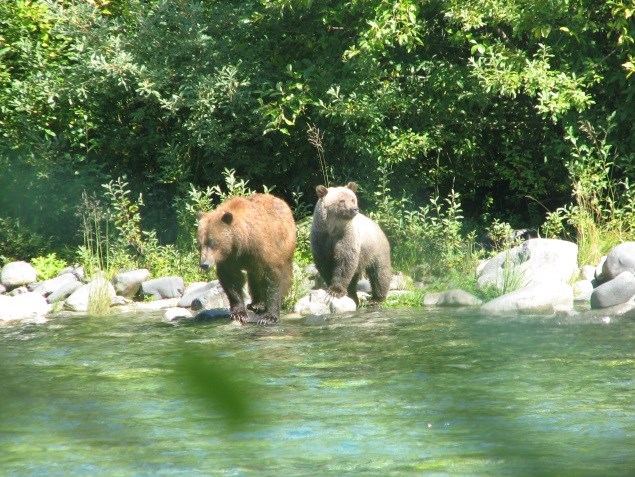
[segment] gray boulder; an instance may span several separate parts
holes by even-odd
[[[139,292],[142,283],[148,279],[150,275],[150,271],[146,269],[137,269],[134,270],[123,272],[116,275],[113,280],[113,285],[118,296],[119,295],[128,298],[132,298]]]
[[[635,242],[624,242],[617,245],[609,251],[603,264],[601,276],[603,281],[607,281],[612,280],[625,271],[635,273]]]
[[[595,268],[595,272],[594,277],[597,283],[602,283],[607,280],[606,279],[603,275],[603,270],[604,264],[607,258],[607,256],[602,256],[599,261]]]
[[[231,315],[228,309],[207,309],[209,310],[204,310],[198,313],[194,318],[195,321],[209,321],[224,320],[231,319]],[[254,322],[254,315],[250,310],[248,313],[248,321]]]
[[[77,264],[73,265],[65,268],[57,274],[60,275],[67,273],[72,273],[76,276],[79,281],[84,281],[86,277],[84,268],[81,266]]]
[[[471,294],[461,289],[454,289],[444,292],[432,293],[426,294],[423,300],[423,305],[430,306],[478,306],[482,304],[482,300]]]
[[[181,298],[178,303],[178,307],[190,307],[193,301],[201,295],[212,289],[220,287],[219,280],[214,280],[209,282],[194,282],[189,285],[185,290]]]
[[[36,282],[37,278],[37,272],[31,264],[23,261],[9,262],[0,270],[0,283],[8,289],[10,289]]]
[[[77,277],[72,273],[65,273],[56,277],[46,280],[36,284],[32,289],[33,292],[38,293],[46,297],[54,292],[70,283],[78,283]]]
[[[67,299],[71,294],[83,285],[80,281],[74,280],[76,281],[70,281],[64,284],[49,294],[46,298],[47,302],[51,304]]]
[[[28,292],[11,297],[4,295],[0,295],[0,322],[4,322],[20,320],[42,320],[50,310],[50,307],[43,296],[38,293]]]
[[[537,238],[528,240],[520,245],[497,255],[488,261],[482,268],[477,280],[477,286],[481,289],[488,286],[494,286],[501,290],[512,288],[518,288],[547,283],[567,283],[570,279],[578,274],[577,256],[578,248],[575,243],[562,240]]]
[[[572,287],[564,283],[552,282],[525,287],[501,296],[486,303],[480,307],[480,311],[487,314],[505,314],[509,313],[530,314],[553,314],[556,310],[560,311],[573,308],[573,292]]]
[[[206,290],[201,293],[195,298],[192,300],[191,305],[192,310],[216,309],[223,308],[227,309],[230,306],[228,298],[221,287],[217,286]]]
[[[149,295],[156,299],[180,298],[182,295],[185,288],[183,278],[176,276],[170,276],[168,277],[162,277],[146,281],[141,284],[141,293],[145,295]]]
[[[592,293],[590,298],[591,308],[594,309],[606,308],[615,305],[625,303],[635,296],[635,275],[629,271],[624,271],[615,278],[604,283],[595,288]]]

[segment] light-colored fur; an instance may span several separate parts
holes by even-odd
[[[391,277],[390,246],[384,233],[376,223],[359,212],[356,194],[356,184],[350,183],[345,187],[330,187],[319,186],[315,189],[319,198],[314,211],[311,233],[311,245],[315,264],[320,274],[327,284],[329,293],[335,296],[340,297],[346,294],[358,303],[356,290],[357,282],[362,276],[366,276],[370,281],[373,293],[372,302],[384,301],[389,291]]]

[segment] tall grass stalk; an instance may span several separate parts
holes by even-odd
[[[104,315],[109,313],[111,303],[110,283],[105,277],[94,277],[89,283],[88,313],[94,315]]]
[[[102,207],[100,202],[94,197],[90,197],[84,191],[79,212],[81,218],[83,238],[83,245],[79,250],[79,258],[86,272],[89,282],[88,310],[90,314],[102,315],[108,313],[110,306],[109,281],[103,276],[110,276],[109,271],[110,258],[109,227],[108,213]]]
[[[325,187],[330,187],[327,167],[325,158],[324,153],[323,140],[324,134],[314,125],[308,125],[308,140],[310,144],[314,146],[317,152],[320,169],[323,175],[324,183]]]
[[[99,272],[107,270],[109,261],[109,222],[100,202],[94,197],[89,197],[87,193],[83,191],[82,196],[82,201],[79,208],[79,215],[81,219],[83,239],[83,245],[79,250],[79,257],[88,277],[90,277]]]

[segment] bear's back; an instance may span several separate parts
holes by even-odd
[[[244,251],[248,250],[258,255],[273,253],[277,255],[285,256],[292,255],[295,248],[296,238],[295,224],[292,212],[288,205],[283,200],[269,194],[256,193],[250,196],[230,198],[217,209],[223,212],[231,212],[234,216],[232,223],[235,235]]]

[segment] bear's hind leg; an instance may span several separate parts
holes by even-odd
[[[266,309],[264,313],[258,316],[258,324],[272,324],[278,322],[280,314],[282,297],[281,288],[284,284],[285,277],[275,271],[273,271],[265,275],[264,280],[264,284],[266,305]]]
[[[257,272],[253,272],[248,273],[248,283],[251,299],[251,303],[247,305],[247,309],[252,311],[257,314],[263,314],[266,310],[266,302],[265,289],[263,285],[264,280],[263,280],[262,276],[257,276]]]
[[[367,269],[367,275],[371,284],[372,294],[369,305],[377,305],[386,300],[388,294],[390,289],[390,284],[392,277],[390,265],[382,265],[376,265]]]

